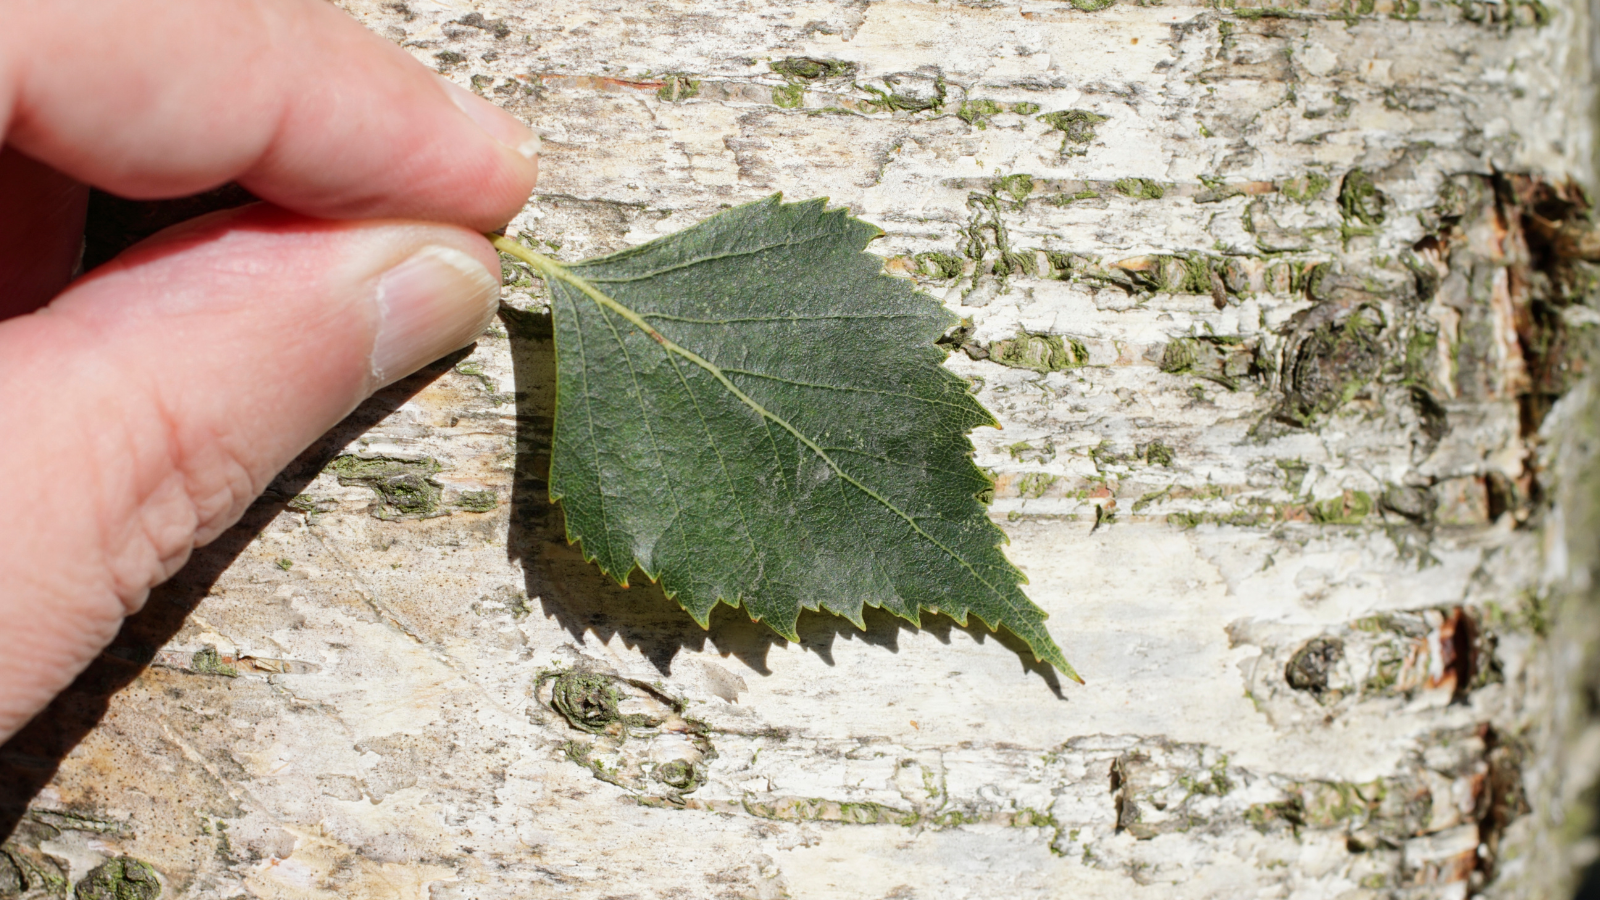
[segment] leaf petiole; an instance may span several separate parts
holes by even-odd
[[[567,266],[502,235],[489,234],[490,241],[496,249],[521,260],[534,267],[538,275],[547,281],[557,279],[573,286],[602,306],[618,314],[657,342],[664,345],[668,343],[664,337],[634,312],[598,290],[586,281],[572,274]]]

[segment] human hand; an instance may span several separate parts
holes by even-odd
[[[191,552],[229,527],[284,465],[376,389],[473,340],[493,316],[498,299],[499,260],[480,232],[504,225],[523,205],[537,177],[535,136],[509,114],[441,79],[322,0],[0,0],[0,403],[0,471],[6,475],[0,541],[0,741],[17,731],[98,654],[153,587],[179,570]],[[191,220],[141,243],[68,285],[80,247],[88,184],[137,200],[189,195],[233,180],[267,202]]]

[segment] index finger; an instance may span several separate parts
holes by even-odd
[[[12,146],[78,179],[135,200],[180,196],[236,180],[260,198],[304,214],[335,218],[423,218],[488,230],[505,224],[524,204],[537,176],[536,139],[516,118],[443,79],[322,0],[0,0],[0,135]]]

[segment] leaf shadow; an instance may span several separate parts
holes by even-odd
[[[603,643],[615,637],[642,653],[661,674],[668,675],[678,652],[711,649],[723,656],[733,656],[761,675],[771,675],[768,658],[772,648],[789,642],[762,623],[752,622],[744,610],[720,604],[712,613],[709,628],[703,629],[675,602],[667,598],[660,587],[635,570],[630,588],[623,588],[582,555],[580,548],[567,542],[561,508],[549,500],[548,482],[555,408],[556,365],[551,318],[548,313],[523,311],[502,305],[501,316],[509,334],[516,394],[517,450],[511,499],[508,556],[522,564],[527,596],[538,599],[545,615],[556,620],[576,642],[591,634]],[[945,615],[925,615],[920,627],[880,609],[864,610],[865,630],[834,614],[803,610],[797,625],[800,646],[832,666],[836,641],[856,641],[898,653],[901,633],[924,632],[949,645],[952,631],[964,631],[981,644],[991,638],[1017,655],[1025,671],[1038,675],[1058,699],[1066,700],[1057,672],[1047,664],[1038,662],[1024,641],[1004,630],[995,632],[974,621],[964,626]]]
[[[194,551],[187,563],[170,579],[153,589],[139,613],[125,619],[113,641],[60,695],[0,747],[0,843],[12,836],[36,796],[53,780],[66,756],[101,723],[111,706],[113,696],[135,681],[151,664],[160,648],[170,642],[234,560],[343,449],[471,352],[469,348],[441,360],[375,394],[293,460],[244,513],[238,522],[209,544]]]

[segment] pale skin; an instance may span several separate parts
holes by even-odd
[[[536,141],[523,123],[450,84],[322,0],[0,0],[0,441],[0,472],[7,473],[0,533],[0,741],[17,732],[98,655],[153,588],[235,521],[281,468],[376,389],[472,341],[494,314],[500,265],[483,232],[501,227],[521,208],[537,179]],[[89,184],[134,200],[177,197],[209,189],[236,180],[265,202],[200,218],[150,238],[88,275],[74,278]]]

